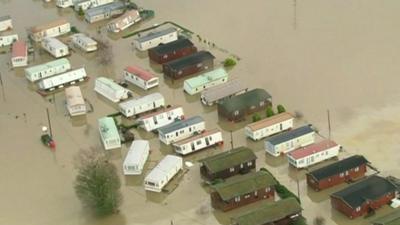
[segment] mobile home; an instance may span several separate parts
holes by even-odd
[[[320,142],[312,144],[292,151],[287,154],[289,164],[297,168],[305,168],[323,161],[338,156],[341,146],[330,140],[324,140]]]
[[[121,141],[117,127],[113,118],[109,117],[103,117],[98,120],[99,126],[100,136],[105,150],[115,149],[121,147]]]
[[[294,118],[291,114],[287,112],[283,112],[283,113],[278,114],[247,125],[244,130],[245,130],[245,135],[253,140],[257,141],[265,137],[266,137],[285,131],[293,128],[293,122]]]
[[[77,116],[86,114],[87,110],[86,108],[86,104],[84,98],[83,98],[81,90],[79,86],[72,86],[65,89],[66,105],[68,112],[71,116]]]
[[[71,40],[74,45],[87,52],[97,51],[97,42],[91,38],[86,35],[82,33],[78,33],[71,36]]]
[[[74,6],[75,2],[77,2],[80,0],[56,0],[56,6],[61,8],[65,8],[69,7]]]
[[[173,144],[175,152],[179,153],[177,154],[185,155],[198,151],[217,145],[222,144],[223,140],[221,131],[217,129],[213,129],[213,130],[203,132],[203,133],[194,136],[175,143]]]
[[[56,38],[48,37],[49,38],[44,38],[41,44],[43,48],[53,56],[56,58],[59,58],[65,56],[69,54],[69,51],[68,46],[63,43],[57,39]]]
[[[145,190],[150,191],[157,192],[161,192],[162,190],[168,183],[179,171],[183,169],[183,160],[181,157],[170,155],[168,155],[163,158],[155,168],[145,177],[144,182]]]
[[[119,85],[110,79],[108,78],[102,77],[98,77],[95,82],[95,86],[94,90],[101,95],[105,97],[113,102],[118,102],[122,100],[127,99],[129,94],[129,91],[123,87]]]
[[[28,65],[28,53],[27,44],[23,41],[17,41],[12,45],[11,64],[13,68],[19,67],[23,67]]]
[[[265,141],[265,148],[266,152],[276,157],[283,153],[287,153],[301,147],[314,143],[315,139],[315,131],[311,127],[311,125],[307,125],[288,131],[287,131],[268,138]]]
[[[247,91],[247,90],[238,79],[235,79],[205,90],[201,93],[201,98],[200,96],[201,101],[204,105],[211,106],[216,103],[218,103],[222,101],[227,98],[241,94]]]
[[[71,69],[71,65],[68,59],[64,58],[60,58],[62,59],[59,59],[42,64],[30,67],[26,69],[25,70],[25,75],[28,80],[32,82],[34,82],[47,77],[54,76],[52,75],[63,73]]]
[[[210,88],[227,82],[228,78],[228,74],[224,68],[218,68],[211,71],[206,72],[196,77],[191,78],[184,81],[184,91],[190,95],[193,95],[199,93],[208,88]]]
[[[153,110],[164,106],[165,105],[165,101],[163,96],[159,93],[154,93],[145,96],[127,101],[119,104],[119,109],[122,114],[126,117],[130,117],[139,115],[139,114]]]
[[[195,45],[188,39],[184,38],[180,38],[175,41],[165,44],[157,46],[148,50],[148,55],[151,61],[155,62],[156,63],[161,64],[180,58],[194,53],[198,51]]]
[[[4,16],[0,16],[0,32],[12,29],[13,27],[12,22],[12,18],[8,15]]]
[[[122,14],[126,8],[125,3],[119,1],[115,1],[117,2],[114,2],[97,7],[88,9],[85,13],[85,20],[90,23],[94,23],[103,20]]]
[[[74,3],[74,9],[77,11],[81,10],[85,11],[89,9],[90,8],[94,8],[107,4],[114,2],[114,0],[79,0]]]
[[[205,129],[205,122],[202,117],[198,116],[195,116],[184,120],[176,121],[166,126],[162,127],[158,129],[159,137],[160,141],[161,141],[167,145],[184,139],[199,133],[202,133]]]
[[[18,34],[9,33],[7,32],[9,34],[6,34],[0,35],[0,47],[7,46],[11,45],[19,39]]]
[[[78,69],[72,70],[65,73],[46,78],[43,79],[38,82],[38,85],[39,89],[47,91],[51,91],[57,88],[62,88],[65,86],[63,85],[74,84],[78,81],[82,81],[86,79],[88,77],[84,68],[80,68]]]
[[[175,121],[184,119],[184,113],[183,108],[179,106],[174,106],[176,107],[168,107],[156,112],[144,115],[137,120],[142,128],[143,128],[148,132],[152,131],[157,130],[157,129],[172,123]]]
[[[164,44],[169,43],[178,39],[178,32],[175,28],[171,27],[166,29],[154,32],[151,32],[145,35],[146,36],[141,36],[135,39],[133,43],[136,48],[141,51],[145,51],[149,49],[157,46],[161,44]]]
[[[134,140],[132,143],[123,163],[123,169],[124,175],[138,175],[142,174],[142,171],[146,161],[149,155],[150,149],[149,145],[149,141],[145,140]]]
[[[67,33],[71,31],[71,28],[70,23],[63,19],[60,19],[46,24],[33,27],[30,31],[30,38],[35,41],[38,42],[42,41],[44,38],[49,37],[56,37]]]
[[[151,73],[139,67],[135,66],[129,66],[125,68],[124,73],[123,71],[125,81],[126,81],[135,85],[145,90],[147,90],[153,87],[155,87],[159,85],[159,78],[155,76]]]
[[[128,11],[121,16],[111,21],[107,26],[109,31],[116,33],[118,33],[128,28],[141,20],[141,17],[138,11],[133,9]]]

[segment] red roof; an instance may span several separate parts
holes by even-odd
[[[133,66],[129,66],[125,68],[125,72],[126,71],[137,76],[142,79],[146,81],[147,81],[154,78],[155,76],[151,73],[139,67]]]
[[[25,42],[23,41],[17,41],[13,44],[12,49],[12,58],[19,57],[26,57],[27,55],[27,46]]]
[[[290,152],[287,154],[289,155],[295,159],[297,160],[298,159],[303,158],[312,154],[324,151],[333,147],[337,146],[339,144],[337,144],[333,141],[326,139],[328,140],[324,140],[318,143],[312,144],[305,147],[300,148]]]

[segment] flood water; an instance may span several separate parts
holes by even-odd
[[[216,64],[232,53],[241,59],[230,73],[230,77],[239,79],[250,88],[262,87],[269,91],[273,97],[274,104],[282,104],[291,112],[300,112],[305,116],[296,124],[313,123],[323,136],[328,136],[327,113],[329,108],[332,125],[332,138],[344,146],[345,151],[340,154],[339,159],[354,154],[363,154],[384,175],[400,176],[400,157],[398,153],[400,126],[399,77],[400,27],[399,2],[394,0],[381,1],[367,0],[362,1],[350,0],[272,0],[232,1],[194,0],[178,1],[137,0],[137,4],[145,8],[155,10],[156,17],[129,30],[139,29],[167,21],[173,21],[195,32],[193,39],[200,49],[207,49],[217,56]],[[98,65],[94,56],[77,51],[68,56],[74,69],[84,65],[91,79],[87,82],[80,84],[84,97],[93,105],[94,111],[83,117],[71,119],[66,116],[63,91],[45,99],[37,94],[25,78],[22,69],[10,70],[9,63],[10,53],[0,54],[0,69],[4,86],[4,95],[0,92],[0,139],[2,155],[0,159],[0,191],[2,198],[0,205],[0,224],[18,225],[22,224],[61,225],[77,224],[84,225],[159,225],[166,224],[185,225],[192,224],[215,225],[229,223],[229,216],[256,206],[251,206],[225,214],[211,209],[207,189],[202,185],[197,164],[188,171],[179,182],[178,187],[170,194],[146,193],[142,186],[143,177],[125,177],[121,175],[124,201],[119,214],[105,218],[94,218],[82,208],[73,190],[73,183],[76,173],[73,164],[73,157],[81,149],[101,146],[97,125],[97,118],[116,112],[116,105],[98,96],[93,90],[95,77],[103,75],[121,81],[123,68],[128,65],[136,65],[155,70],[161,79],[159,87],[148,92],[161,92],[169,105],[183,105],[186,116],[200,115],[204,117],[207,129],[218,127],[224,130],[225,145],[221,148],[210,149],[184,158],[193,161],[230,148],[230,130],[232,134],[234,146],[248,145],[258,154],[258,167],[266,167],[284,184],[295,193],[299,184],[304,216],[310,221],[317,216],[324,216],[328,225],[365,225],[375,217],[350,220],[330,207],[329,194],[347,185],[316,193],[306,187],[304,171],[289,168],[285,157],[274,158],[264,153],[262,142],[253,142],[245,139],[243,127],[248,121],[233,125],[217,117],[216,107],[204,108],[197,97],[189,97],[182,92],[182,81],[173,83],[164,81],[156,66],[150,65],[147,57],[134,51],[131,46],[132,38],[122,40],[117,36],[110,36],[101,28],[105,22],[89,25],[83,21],[70,9],[57,9],[53,3],[46,4],[39,0],[0,0],[0,16],[10,14],[13,19],[14,29],[22,39],[26,39],[26,28],[63,17],[79,29],[97,38],[109,39],[113,46],[114,65]],[[152,150],[145,174],[166,154],[172,153],[171,149],[160,144],[156,135],[134,130],[136,136],[150,140]],[[50,110],[54,135],[58,149],[53,153],[43,146],[39,140],[41,126],[47,124],[46,107]],[[121,165],[128,149],[126,145],[120,150],[109,151],[110,156],[122,175]],[[36,51],[30,62],[32,66],[52,59],[47,53]],[[215,48],[199,43],[196,34],[216,44]],[[382,215],[391,210],[385,206],[376,216]],[[130,86],[136,95],[144,95],[144,92]]]

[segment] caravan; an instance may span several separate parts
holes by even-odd
[[[136,116],[142,113],[150,111],[164,106],[165,105],[165,101],[163,96],[159,93],[155,93],[127,101],[119,104],[119,110],[125,117],[129,117]]]
[[[55,89],[56,88],[62,88],[65,86],[63,85],[71,84],[75,84],[75,82],[79,81],[83,81],[88,77],[84,68],[79,68],[81,69],[72,70],[68,72],[50,77],[39,81],[38,84],[39,89],[47,91],[51,91]]]
[[[199,116],[195,116],[185,120],[177,121],[174,122],[166,126],[162,127],[158,129],[159,137],[160,141],[161,141],[167,145],[184,139],[192,136],[199,133],[203,132],[205,129],[205,122],[203,118]]]
[[[86,35],[82,33],[78,33],[71,36],[71,40],[73,44],[86,52],[92,52],[97,50],[97,42],[91,38]]]
[[[143,140],[137,140],[133,141],[127,154],[123,163],[123,169],[124,175],[140,175],[142,172],[145,163],[149,155],[150,148],[149,145],[149,141]]]
[[[159,163],[145,178],[144,182],[145,190],[150,191],[157,192],[161,192],[162,190],[168,183],[179,171],[183,169],[183,159],[180,157],[171,155],[167,155],[164,159],[162,159]]]
[[[184,81],[184,90],[187,94],[192,95],[194,95],[201,92],[206,89],[209,88],[225,83],[228,81],[228,74],[224,68],[218,68],[211,71],[206,72],[198,76],[188,79]]]
[[[65,56],[69,54],[69,51],[68,46],[63,43],[57,39],[52,37],[47,37],[49,38],[44,38],[41,44],[43,48],[53,56],[56,58],[59,58]]]
[[[38,80],[58,74],[65,72],[71,69],[71,65],[68,59],[64,58],[60,58],[62,59],[59,59],[42,64],[30,67],[26,69],[25,70],[25,75],[28,80],[32,82],[38,81]]]
[[[79,86],[72,86],[65,89],[66,103],[67,109],[70,116],[74,116],[83,115],[87,113],[86,104],[84,98],[83,98],[81,90]]]
[[[223,143],[223,140],[221,131],[217,129],[214,129],[194,136],[175,143],[173,144],[175,152],[182,155],[186,155],[191,153]]]
[[[184,119],[184,113],[183,108],[179,106],[174,106],[176,107],[169,107],[156,112],[145,115],[144,115],[137,120],[141,127],[145,129],[148,132],[152,131],[172,123],[175,121]]]
[[[241,94],[247,91],[247,88],[243,87],[242,83],[237,79],[230,81],[211,88],[207,89],[203,91],[200,98],[202,103],[205,105],[210,106],[223,100],[230,97]]]
[[[95,86],[94,90],[101,95],[105,97],[113,102],[118,102],[122,100],[127,99],[129,94],[129,90],[126,89],[116,83],[110,79],[108,78],[102,77],[98,77],[95,82]]]
[[[145,90],[155,87],[159,85],[159,79],[151,73],[142,69],[142,68],[134,66],[130,66],[126,67],[123,74],[124,76],[124,80],[137,86]]]

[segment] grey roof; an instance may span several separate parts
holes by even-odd
[[[159,133],[161,133],[166,134],[183,128],[188,126],[202,122],[204,122],[203,118],[199,116],[195,116],[184,120],[176,121],[166,126],[162,127],[158,129]]]
[[[151,49],[148,51],[152,51],[156,53],[157,54],[162,55],[175,51],[189,47],[194,46],[194,45],[189,39],[185,38],[182,38],[177,40],[166,44],[162,44]]]
[[[369,163],[367,159],[364,158],[364,156],[359,155],[355,155],[336,162],[310,172],[308,173],[312,176],[317,180],[321,180],[332,176],[346,171],[361,165]]]
[[[292,130],[281,133],[266,139],[265,142],[268,142],[272,144],[273,145],[277,145],[286,142],[290,140],[304,135],[315,131],[311,128],[311,125],[306,125]]]
[[[11,16],[7,15],[3,16],[0,16],[0,21],[10,20],[11,18]]]
[[[190,55],[171,61],[165,64],[164,65],[171,68],[173,70],[178,71],[188,66],[196,65],[197,64],[205,61],[206,60],[212,59],[216,58],[209,52],[207,51],[200,51]]]
[[[335,197],[340,199],[348,205],[354,209],[355,208],[361,206],[365,202],[369,200],[375,201],[387,194],[395,191],[396,189],[395,185],[386,179],[379,176],[373,175],[346,188],[342,190],[332,194],[331,197]]]
[[[238,110],[244,110],[259,105],[261,101],[271,101],[271,96],[266,90],[258,88],[251,90],[239,95],[234,96],[230,98],[228,98],[224,100],[219,104],[218,109],[222,109],[226,112],[230,114],[233,113]]]
[[[86,15],[90,17],[100,14],[102,14],[109,11],[119,10],[125,7],[125,5],[123,2],[117,1],[115,2],[114,2],[100,6],[93,8],[88,9],[85,13]]]
[[[136,38],[136,41],[140,42],[140,43],[148,41],[170,33],[177,32],[176,28],[170,27],[169,28],[162,30],[154,32],[151,32],[143,36]]]

